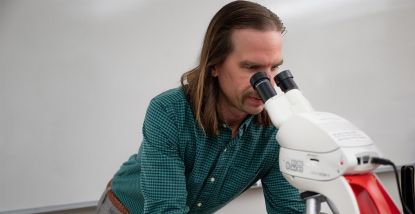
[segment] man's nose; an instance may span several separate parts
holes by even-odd
[[[265,73],[269,79],[272,84],[274,84],[274,78],[273,80],[274,76],[274,75],[272,71],[270,70],[272,69],[267,69],[266,68]]]

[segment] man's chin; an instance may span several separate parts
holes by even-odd
[[[264,105],[254,108],[249,109],[248,112],[249,114],[254,115],[260,114],[264,109]]]

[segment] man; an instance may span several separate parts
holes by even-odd
[[[153,98],[148,108],[143,127],[143,141],[138,153],[125,162],[113,178],[101,200],[98,209],[99,213],[117,212],[126,213],[210,213],[217,211],[261,179],[268,213],[303,213],[304,205],[297,190],[290,186],[281,175],[278,164],[279,146],[275,139],[276,131],[264,110],[264,104],[249,83],[250,78],[256,71],[265,71],[271,78],[276,74],[278,66],[282,64],[282,35],[284,27],[278,16],[259,4],[245,1],[235,1],[224,6],[212,19],[205,36],[198,66],[183,75],[181,87],[167,91]]]

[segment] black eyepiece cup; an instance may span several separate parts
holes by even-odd
[[[274,79],[276,83],[284,93],[288,92],[290,90],[294,89],[298,89],[298,87],[294,81],[293,79],[293,75],[291,74],[290,70],[284,70],[275,76]]]
[[[250,82],[252,86],[258,93],[262,99],[264,103],[270,98],[276,95],[278,95],[277,94],[270,81],[266,74],[263,72],[257,72],[251,77]]]

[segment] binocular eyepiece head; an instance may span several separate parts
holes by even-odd
[[[251,85],[258,93],[265,103],[269,98],[270,98],[276,95],[278,95],[277,94],[270,81],[270,80],[267,75],[263,72],[259,71],[252,76],[250,80]],[[284,70],[276,75],[274,78],[274,80],[279,88],[285,93],[293,89],[298,89],[298,87],[295,82],[294,82],[292,73],[288,70]]]

